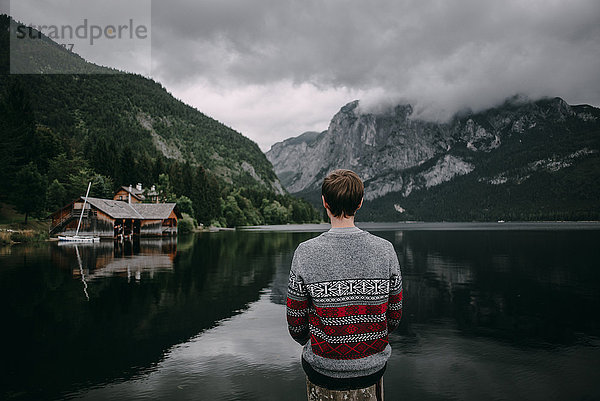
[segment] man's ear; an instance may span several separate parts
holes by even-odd
[[[322,202],[324,207],[329,210],[329,207],[325,200],[323,194],[322,197]]]
[[[365,197],[361,198],[360,204],[359,204],[357,209],[358,211],[361,207],[363,203],[364,198]]]

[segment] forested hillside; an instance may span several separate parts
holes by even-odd
[[[203,224],[235,225],[313,221],[318,215],[308,203],[289,196],[281,187],[271,165],[255,143],[232,129],[174,98],[160,84],[142,76],[105,70],[111,74],[69,74],[9,75],[9,27],[12,21],[7,15],[0,15],[0,144],[3,157],[0,161],[0,202],[11,203],[22,213],[41,216],[83,194],[88,180],[93,178],[92,195],[110,197],[115,189],[122,185],[141,183],[146,187],[156,184],[165,200],[181,200],[182,208]],[[84,60],[48,39],[35,43],[45,55],[49,54],[68,70],[69,63],[80,65]],[[102,72],[103,68],[87,63],[94,72]],[[48,70],[47,66],[39,65],[40,72]],[[29,61],[38,67],[35,56]]]

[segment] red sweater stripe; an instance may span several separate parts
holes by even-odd
[[[384,313],[386,312],[388,303],[384,303],[376,305],[353,305],[341,307],[315,307],[316,314],[322,317],[332,318],[339,317],[345,317],[363,315],[374,315]]]

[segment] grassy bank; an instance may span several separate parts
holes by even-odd
[[[0,244],[8,244],[20,242],[31,242],[44,241],[50,238],[48,232],[49,226],[48,221],[29,218],[27,223],[25,223],[25,216],[16,212],[11,206],[0,203]]]

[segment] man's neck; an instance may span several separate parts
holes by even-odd
[[[350,216],[352,217],[344,218],[340,218],[332,217],[330,218],[331,224],[331,228],[344,228],[355,227],[354,220],[354,216]]]

